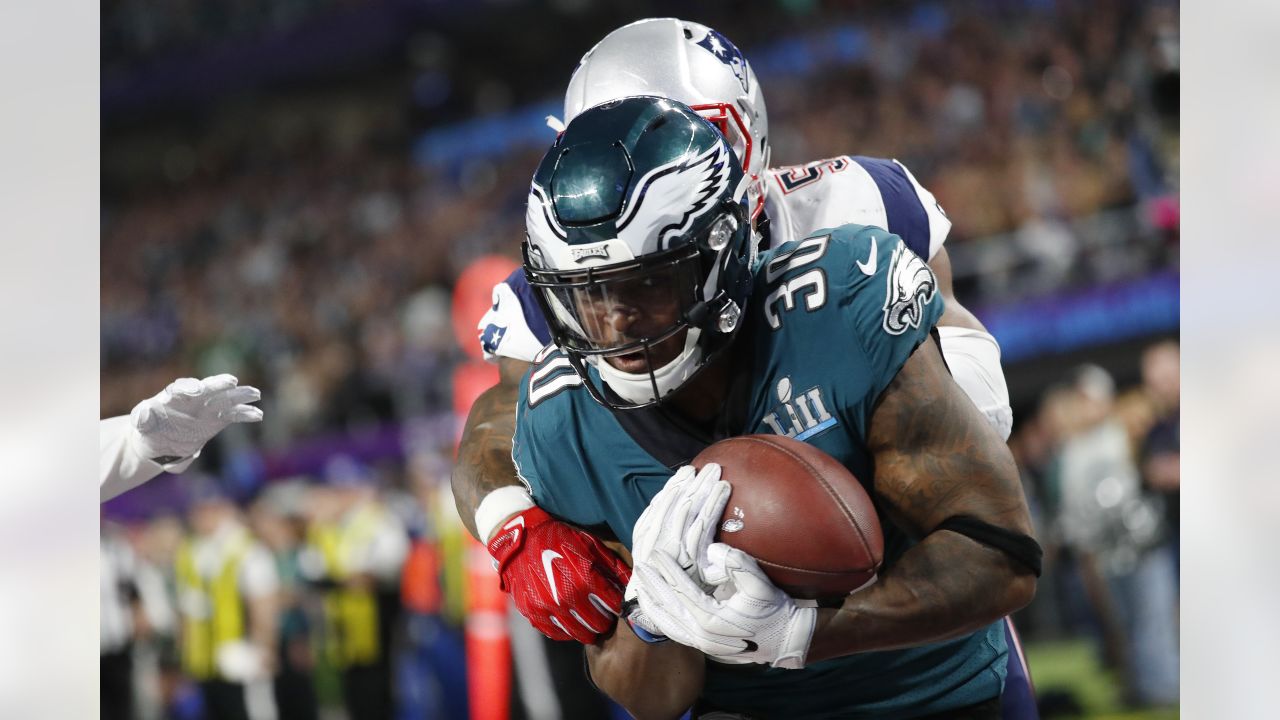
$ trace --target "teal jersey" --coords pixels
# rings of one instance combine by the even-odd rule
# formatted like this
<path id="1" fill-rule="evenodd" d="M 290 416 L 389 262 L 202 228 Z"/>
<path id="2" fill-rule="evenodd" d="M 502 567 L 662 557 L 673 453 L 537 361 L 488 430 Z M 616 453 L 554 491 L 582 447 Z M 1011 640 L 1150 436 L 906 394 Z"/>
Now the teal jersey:
<path id="1" fill-rule="evenodd" d="M 735 376 L 725 412 L 714 432 L 687 427 L 660 406 L 615 412 L 593 401 L 564 355 L 552 347 L 543 350 L 522 383 L 512 457 L 538 505 L 556 517 L 631 547 L 633 524 L 675 470 L 716 439 L 764 432 L 785 435 L 810 443 L 834 457 L 870 486 L 874 483 L 872 463 L 864 438 L 877 400 L 916 347 L 926 338 L 944 309 L 932 272 L 898 237 L 879 228 L 849 225 L 823 230 L 760 254 L 740 335 L 730 349 Z M 1007 650 L 1001 624 L 995 624 L 960 639 L 900 650 L 863 653 L 815 663 L 799 671 L 709 663 L 702 701 L 709 707 L 761 717 L 912 717 L 970 705 L 999 695 L 1004 680 Z M 887 567 L 911 542 L 882 514 Z"/>

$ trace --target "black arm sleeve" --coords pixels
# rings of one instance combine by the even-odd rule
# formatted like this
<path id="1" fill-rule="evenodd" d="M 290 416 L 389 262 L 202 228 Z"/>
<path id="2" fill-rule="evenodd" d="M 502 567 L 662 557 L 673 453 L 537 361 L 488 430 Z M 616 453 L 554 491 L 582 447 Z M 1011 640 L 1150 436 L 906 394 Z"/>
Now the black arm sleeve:
<path id="1" fill-rule="evenodd" d="M 935 530 L 949 530 L 968 537 L 982 544 L 992 547 L 1005 553 L 1018 563 L 1028 569 L 1037 577 L 1041 576 L 1043 550 L 1035 539 L 1027 535 L 1005 529 L 967 515 L 957 515 L 948 518 L 938 525 Z"/>

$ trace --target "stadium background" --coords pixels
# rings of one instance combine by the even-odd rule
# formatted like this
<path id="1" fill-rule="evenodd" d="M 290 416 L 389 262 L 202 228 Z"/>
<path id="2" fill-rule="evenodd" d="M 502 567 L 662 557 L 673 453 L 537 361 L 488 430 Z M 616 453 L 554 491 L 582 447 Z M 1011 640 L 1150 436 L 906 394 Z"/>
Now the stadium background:
<path id="1" fill-rule="evenodd" d="M 1137 455 L 1153 418 L 1142 371 L 1143 350 L 1178 331 L 1178 7 L 1171 2 L 1003 1 L 945 3 L 791 2 L 714 4 L 412 0 L 299 1 L 265 4 L 192 0 L 180 3 L 108 2 L 102 7 L 102 416 L 121 414 L 177 376 L 230 372 L 263 389 L 264 424 L 230 430 L 209 446 L 194 472 L 215 476 L 244 503 L 324 485 L 339 458 L 353 461 L 404 516 L 419 542 L 440 551 L 439 602 L 423 609 L 440 617 L 439 658 L 461 649 L 467 622 L 465 533 L 454 518 L 447 483 L 452 447 L 469 398 L 489 377 L 475 358 L 474 326 L 494 272 L 517 257 L 528 176 L 553 135 L 542 119 L 561 114 L 562 89 L 579 56 L 613 27 L 642 16 L 677 15 L 714 26 L 740 45 L 759 75 L 770 111 L 774 164 L 785 165 L 846 153 L 899 158 L 934 192 L 955 223 L 949 242 L 959 295 L 1000 339 L 1017 422 L 1012 443 L 1054 567 L 1022 622 L 1041 696 L 1093 716 L 1120 712 L 1127 695 L 1114 640 L 1074 561 L 1090 553 L 1064 530 L 1053 465 L 1083 429 L 1081 403 L 1106 384 L 1078 367 L 1088 361 L 1107 371 L 1120 391 L 1111 416 L 1127 424 Z M 188 479 L 164 477 L 105 506 L 108 532 L 127 538 L 141 557 L 165 568 L 164 531 L 185 509 Z M 464 676 L 434 668 L 444 695 L 464 698 Z M 443 697 L 445 713 L 462 707 Z"/>

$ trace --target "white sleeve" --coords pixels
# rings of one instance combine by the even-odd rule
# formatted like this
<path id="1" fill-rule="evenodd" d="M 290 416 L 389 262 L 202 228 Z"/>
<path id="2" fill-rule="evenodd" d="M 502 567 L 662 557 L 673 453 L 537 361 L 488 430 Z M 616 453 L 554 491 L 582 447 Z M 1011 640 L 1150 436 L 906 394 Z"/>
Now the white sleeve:
<path id="1" fill-rule="evenodd" d="M 137 450 L 138 434 L 131 421 L 130 415 L 103 419 L 100 423 L 100 502 L 105 502 L 152 479 L 163 471 L 180 472 L 186 469 L 195 458 L 189 458 L 169 466 L 162 466 L 142 456 Z"/>
<path id="2" fill-rule="evenodd" d="M 538 308 L 523 308 L 521 295 L 512 288 L 507 280 L 494 286 L 491 307 L 482 318 L 477 327 L 485 359 L 491 361 L 504 357 L 531 362 L 544 345 L 535 334 L 526 318 L 526 311 L 541 312 Z"/>
<path id="3" fill-rule="evenodd" d="M 1009 394 L 1000 361 L 1000 348 L 995 338 L 988 333 L 972 329 L 939 325 L 937 329 L 942 353 L 955 381 L 983 414 L 1005 441 L 1011 433 L 1013 420 Z"/>

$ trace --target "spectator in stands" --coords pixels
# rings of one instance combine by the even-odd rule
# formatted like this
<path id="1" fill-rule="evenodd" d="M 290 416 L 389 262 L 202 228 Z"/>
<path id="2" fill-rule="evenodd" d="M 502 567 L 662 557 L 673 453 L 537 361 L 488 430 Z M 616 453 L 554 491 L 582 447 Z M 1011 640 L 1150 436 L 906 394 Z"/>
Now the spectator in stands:
<path id="1" fill-rule="evenodd" d="M 269 488 L 250 507 L 249 516 L 252 529 L 272 554 L 281 583 L 279 610 L 279 640 L 275 657 L 277 670 L 274 680 L 274 693 L 280 717 L 289 720 L 316 720 L 319 712 L 314 681 L 316 667 L 312 644 L 312 623 L 307 612 L 306 587 L 301 577 L 299 560 L 305 528 L 302 518 L 302 496 L 307 490 L 298 482 L 283 482 Z"/>
<path id="2" fill-rule="evenodd" d="M 1179 347 L 1176 341 L 1165 341 L 1147 348 L 1142 355 L 1143 388 L 1153 410 L 1154 422 L 1142 440 L 1140 457 L 1142 474 L 1147 488 L 1163 499 L 1170 554 L 1174 569 L 1176 583 L 1180 557 L 1180 451 L 1180 362 Z"/>
<path id="3" fill-rule="evenodd" d="M 400 606 L 399 577 L 408 549 L 408 535 L 401 521 L 380 502 L 374 474 L 347 456 L 333 459 L 326 469 L 326 485 L 312 488 L 311 514 L 301 566 L 302 574 L 323 592 L 325 623 L 325 652 L 341 673 L 344 699 L 350 717 L 371 720 L 390 720 L 393 708 L 392 639 L 398 628 Z"/>
<path id="4" fill-rule="evenodd" d="M 1110 375 L 1095 365 L 1078 368 L 1072 382 L 1082 429 L 1065 441 L 1060 454 L 1061 513 L 1058 519 L 1059 533 L 1077 553 L 1086 585 L 1112 644 L 1118 647 L 1130 702 L 1141 705 L 1175 704 L 1178 696 L 1178 669 L 1176 631 L 1176 610 L 1171 563 L 1159 550 L 1167 532 L 1158 503 L 1144 492 L 1127 430 L 1114 413 L 1115 387 Z"/>
<path id="5" fill-rule="evenodd" d="M 103 720 L 134 720 L 134 683 L 132 653 L 135 635 L 145 629 L 145 619 L 136 576 L 137 558 L 120 529 L 104 525 L 100 546 L 100 713 Z"/>
<path id="6" fill-rule="evenodd" d="M 180 650 L 184 674 L 198 682 L 209 720 L 258 720 L 275 716 L 272 681 L 278 633 L 278 575 L 271 554 L 243 523 L 237 506 L 216 480 L 207 476 L 188 477 L 192 503 L 188 518 L 193 533 L 178 550 L 175 562 L 178 604 L 181 617 Z"/>
<path id="7" fill-rule="evenodd" d="M 401 581 L 401 602 L 405 616 L 405 640 L 397 665 L 397 709 L 401 718 L 415 720 L 466 715 L 466 707 L 458 707 L 464 694 L 450 691 L 465 681 L 465 676 L 448 653 L 460 650 L 445 625 L 443 615 L 443 557 L 439 529 L 441 489 L 448 487 L 449 463 L 434 453 L 416 452 L 407 461 L 408 484 L 411 491 L 410 504 L 402 510 L 410 540 L 410 548 L 404 564 Z"/>
<path id="8" fill-rule="evenodd" d="M 138 564 L 136 578 L 148 624 L 148 632 L 135 643 L 134 657 L 137 694 L 137 717 L 141 720 L 153 720 L 181 716 L 174 707 L 174 700 L 180 695 L 179 688 L 188 682 L 182 675 L 178 636 L 179 628 L 176 585 L 174 570 L 177 551 L 182 544 L 185 532 L 180 519 L 170 514 L 162 513 L 143 523 L 136 537 L 135 547 Z"/>

